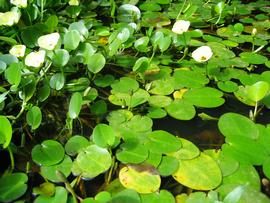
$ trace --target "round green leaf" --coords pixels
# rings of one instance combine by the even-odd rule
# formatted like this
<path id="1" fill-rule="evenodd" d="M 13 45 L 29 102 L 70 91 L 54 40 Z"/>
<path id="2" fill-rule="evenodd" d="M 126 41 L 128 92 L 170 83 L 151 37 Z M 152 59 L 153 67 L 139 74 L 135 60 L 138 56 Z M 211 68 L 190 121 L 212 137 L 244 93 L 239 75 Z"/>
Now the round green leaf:
<path id="1" fill-rule="evenodd" d="M 208 156 L 201 152 L 200 156 L 190 160 L 180 160 L 179 167 L 177 171 L 173 175 L 174 179 L 175 179 L 180 183 L 190 188 L 198 190 L 210 190 L 215 188 L 220 184 L 222 180 L 222 176 L 221 171 L 219 167 L 215 161 L 209 156 Z"/>
<path id="2" fill-rule="evenodd" d="M 251 64 L 263 64 L 268 60 L 267 57 L 264 56 L 256 53 L 250 52 L 242 52 L 240 55 L 241 58 L 245 61 Z"/>
<path id="3" fill-rule="evenodd" d="M 268 92 L 269 88 L 269 84 L 267 82 L 263 81 L 260 81 L 256 82 L 256 83 L 252 85 L 247 87 L 247 93 L 249 98 L 254 101 L 257 102 L 264 98 Z"/>
<path id="4" fill-rule="evenodd" d="M 32 129 L 33 130 L 37 129 L 41 123 L 42 119 L 42 114 L 40 108 L 37 106 L 32 106 L 29 110 L 26 115 L 26 119 L 29 126 L 30 125 Z"/>
<path id="5" fill-rule="evenodd" d="M 21 80 L 21 70 L 22 64 L 20 63 L 12 63 L 5 71 L 5 77 L 9 83 L 13 85 L 18 86 Z"/>
<path id="6" fill-rule="evenodd" d="M 171 101 L 172 101 L 170 97 L 161 95 L 154 95 L 150 97 L 149 97 L 148 101 L 150 106 L 157 107 L 165 107 L 169 105 L 170 105 Z"/>
<path id="7" fill-rule="evenodd" d="M 135 63 L 133 67 L 133 71 L 136 72 L 144 72 L 149 66 L 149 59 L 146 57 L 142 57 L 138 59 Z"/>
<path id="8" fill-rule="evenodd" d="M 223 94 L 222 92 L 216 89 L 208 87 L 203 87 L 205 88 L 196 89 L 192 89 L 188 91 L 184 94 L 184 99 L 194 105 L 199 107 L 212 108 L 220 106 L 226 101 L 222 98 Z"/>
<path id="9" fill-rule="evenodd" d="M 106 61 L 105 57 L 100 53 L 96 53 L 92 55 L 90 60 L 88 62 L 87 66 L 89 71 L 93 73 L 97 73 L 101 71 L 104 68 Z"/>
<path id="10" fill-rule="evenodd" d="M 160 95 L 168 95 L 170 94 L 174 91 L 174 87 L 173 80 L 165 79 L 159 79 L 161 80 L 157 80 L 153 81 L 150 85 L 150 89 L 149 92 L 153 94 Z"/>
<path id="11" fill-rule="evenodd" d="M 160 192 L 159 193 L 155 192 L 157 193 L 141 194 L 140 193 L 141 199 L 141 203 L 157 203 L 162 202 L 171 203 L 175 203 L 175 199 L 174 197 L 169 191 L 165 190 L 160 190 Z"/>
<path id="12" fill-rule="evenodd" d="M 169 176 L 176 172 L 179 166 L 179 161 L 174 157 L 167 156 L 163 156 L 160 164 L 157 169 L 158 169 L 159 172 L 161 176 Z"/>
<path id="13" fill-rule="evenodd" d="M 68 193 L 66 189 L 62 187 L 59 186 L 57 187 L 56 188 L 54 196 L 41 195 L 36 198 L 34 202 L 35 203 L 49 203 L 47 202 L 54 203 L 66 203 L 68 198 Z"/>
<path id="14" fill-rule="evenodd" d="M 62 89 L 65 83 L 65 78 L 64 74 L 60 73 L 57 73 L 53 75 L 50 80 L 50 87 L 54 89 L 58 90 Z"/>
<path id="15" fill-rule="evenodd" d="M 219 89 L 225 92 L 232 93 L 230 92 L 234 92 L 238 90 L 238 86 L 237 83 L 231 81 L 227 81 L 223 82 L 224 81 L 219 81 L 217 85 Z"/>
<path id="16" fill-rule="evenodd" d="M 12 135 L 12 127 L 8 119 L 4 116 L 0 116 L 0 124 L 1 122 L 0 129 L 0 144 L 3 144 L 3 148 L 7 148 L 9 145 L 11 141 Z"/>
<path id="17" fill-rule="evenodd" d="M 135 92 L 139 89 L 139 85 L 137 81 L 131 78 L 127 77 L 121 77 L 120 80 L 111 85 L 111 86 L 113 90 L 113 91 L 117 92 L 126 93 L 130 94 Z"/>
<path id="18" fill-rule="evenodd" d="M 185 139 L 181 138 L 178 139 L 180 139 L 182 144 L 182 148 L 181 148 L 177 151 L 173 153 L 170 153 L 169 155 L 174 157 L 178 159 L 178 160 L 185 159 L 192 159 L 200 155 L 200 151 L 198 147 L 191 142 Z"/>
<path id="19" fill-rule="evenodd" d="M 90 143 L 85 137 L 77 135 L 76 135 L 74 136 L 73 136 L 69 139 L 65 145 L 65 149 L 66 153 L 70 155 L 71 156 L 73 156 L 80 152 L 80 151 L 89 145 Z"/>
<path id="20" fill-rule="evenodd" d="M 174 100 L 170 105 L 165 108 L 169 115 L 174 118 L 180 120 L 190 120 L 194 117 L 196 113 L 195 109 L 193 105 L 189 103 L 184 100 Z"/>
<path id="21" fill-rule="evenodd" d="M 148 111 L 147 116 L 154 119 L 163 118 L 167 115 L 167 112 L 163 109 L 161 108 L 152 107 L 148 108 Z"/>
<path id="22" fill-rule="evenodd" d="M 253 139 L 257 139 L 259 135 L 259 131 L 255 124 L 252 121 L 246 117 L 236 113 L 225 113 L 227 114 L 223 114 L 219 119 L 218 123 L 218 127 L 222 134 L 226 137 L 235 137 L 242 136 L 247 137 Z"/>
<path id="23" fill-rule="evenodd" d="M 141 165 L 130 165 L 132 166 L 127 166 L 122 168 L 119 173 L 119 179 L 123 186 L 129 189 L 132 189 L 138 192 L 143 194 L 152 193 L 158 190 L 160 186 L 161 182 L 161 179 L 158 173 L 154 167 Z"/>
<path id="24" fill-rule="evenodd" d="M 55 66 L 59 67 L 63 67 L 68 63 L 70 56 L 69 57 L 69 52 L 67 50 L 63 49 L 59 49 L 55 50 L 53 55 L 52 57 L 52 61 Z"/>
<path id="25" fill-rule="evenodd" d="M 240 164 L 240 165 L 237 171 L 228 176 L 224 177 L 223 176 L 223 181 L 221 185 L 217 188 L 217 190 L 223 199 L 230 191 L 231 191 L 236 187 L 240 185 L 244 185 L 247 184 L 255 190 L 258 191 L 260 191 L 260 178 L 255 168 L 249 164 Z"/>
<path id="26" fill-rule="evenodd" d="M 111 203 L 141 203 L 141 200 L 139 194 L 134 190 L 130 189 L 127 189 L 123 190 L 113 196 L 111 200 Z"/>
<path id="27" fill-rule="evenodd" d="M 171 134 L 165 131 L 161 130 L 157 130 L 152 132 L 146 137 L 148 138 L 146 142 L 145 141 L 145 146 L 151 151 L 159 153 L 167 153 L 174 152 L 180 149 L 182 145 L 180 140 L 178 138 Z"/>
<path id="28" fill-rule="evenodd" d="M 198 88 L 202 87 L 209 82 L 209 79 L 204 75 L 200 72 L 188 70 L 181 70 L 181 69 L 175 71 L 173 77 L 175 80 L 176 85 L 174 86 L 178 89 L 183 87 L 192 88 Z"/>
<path id="29" fill-rule="evenodd" d="M 22 173 L 15 173 L 6 175 L 0 177 L 0 201 L 3 202 L 12 202 L 23 195 L 26 191 L 27 190 L 27 186 L 26 182 L 28 181 L 28 178 L 26 174 Z"/>
<path id="30" fill-rule="evenodd" d="M 109 146 L 112 147 L 115 141 L 116 134 L 111 126 L 104 124 L 98 124 L 94 129 L 92 135 L 92 136 L 94 143 L 100 147 L 104 147 L 105 148 Z"/>
<path id="31" fill-rule="evenodd" d="M 80 113 L 83 100 L 82 97 L 81 93 L 77 92 L 76 92 L 72 95 L 69 105 L 69 111 L 68 111 L 70 118 L 74 119 L 78 117 Z"/>
<path id="32" fill-rule="evenodd" d="M 114 81 L 115 80 L 113 75 L 107 74 L 105 75 L 97 75 L 97 76 L 94 81 L 94 84 L 99 87 L 106 87 L 111 85 Z"/>
<path id="33" fill-rule="evenodd" d="M 43 141 L 40 145 L 36 145 L 32 150 L 32 153 L 31 153 L 33 161 L 43 166 L 50 166 L 59 163 L 62 159 L 63 161 L 65 151 L 64 150 L 63 146 L 58 142 L 53 140 L 45 140 L 47 141 Z"/>
<path id="34" fill-rule="evenodd" d="M 65 158 L 59 163 L 55 165 L 49 166 L 41 166 L 41 175 L 47 179 L 54 182 L 62 182 L 56 174 L 56 171 L 60 171 L 65 175 L 63 176 L 67 177 L 69 176 L 71 172 L 72 162 L 71 158 L 69 156 L 65 155 Z"/>
<path id="35" fill-rule="evenodd" d="M 136 164 L 141 163 L 147 159 L 149 153 L 147 149 L 144 145 L 142 145 L 137 142 L 130 141 L 126 143 L 125 143 L 120 146 L 122 150 L 117 152 L 116 154 L 116 158 L 123 163 L 131 163 Z"/>
<path id="36" fill-rule="evenodd" d="M 86 178 L 93 178 L 106 171 L 110 168 L 112 161 L 110 153 L 104 148 L 99 147 L 96 145 L 91 145 L 86 148 L 79 153 L 76 159 L 73 163 L 73 165 L 72 170 L 75 175 L 81 175 Z"/>
<path id="37" fill-rule="evenodd" d="M 66 32 L 64 36 L 64 42 L 63 40 L 64 46 L 64 48 L 68 50 L 75 50 L 78 46 L 80 42 L 80 33 L 76 30 L 71 30 L 67 32 Z"/>

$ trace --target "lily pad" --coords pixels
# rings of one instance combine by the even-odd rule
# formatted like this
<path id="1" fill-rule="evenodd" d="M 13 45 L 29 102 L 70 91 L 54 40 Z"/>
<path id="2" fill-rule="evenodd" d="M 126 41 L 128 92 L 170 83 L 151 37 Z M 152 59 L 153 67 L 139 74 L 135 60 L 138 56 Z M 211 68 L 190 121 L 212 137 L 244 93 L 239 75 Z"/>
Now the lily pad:
<path id="1" fill-rule="evenodd" d="M 193 89 L 192 89 L 186 92 L 183 97 L 184 97 L 185 101 L 187 101 L 194 105 L 198 107 L 212 108 L 220 106 L 226 101 L 222 98 L 223 94 L 222 92 L 216 89 L 209 87 L 203 87 L 205 88 Z"/>
<path id="2" fill-rule="evenodd" d="M 192 159 L 200 155 L 200 151 L 198 147 L 191 142 L 185 139 L 181 138 L 178 139 L 180 139 L 182 144 L 182 148 L 181 148 L 177 151 L 173 153 L 167 154 L 174 157 L 178 159 L 179 160 L 183 159 L 184 160 Z"/>
<path id="3" fill-rule="evenodd" d="M 187 102 L 184 100 L 174 100 L 170 105 L 165 108 L 168 113 L 170 116 L 179 120 L 190 120 L 195 116 L 196 112 L 194 106 L 188 102 Z"/>
<path id="4" fill-rule="evenodd" d="M 204 87 L 205 84 L 209 83 L 209 79 L 206 76 L 199 72 L 188 70 L 176 70 L 174 73 L 173 77 L 174 77 L 176 85 L 174 86 L 178 89 L 183 87 L 192 88 L 197 88 Z"/>
<path id="5" fill-rule="evenodd" d="M 157 169 L 158 169 L 159 172 L 161 176 L 169 176 L 176 172 L 179 166 L 179 162 L 175 157 L 167 156 L 163 156 L 160 164 Z"/>
<path id="6" fill-rule="evenodd" d="M 92 136 L 94 143 L 100 147 L 104 147 L 105 148 L 109 146 L 112 147 L 115 141 L 116 134 L 111 126 L 104 124 L 98 124 L 94 129 L 92 135 Z"/>
<path id="7" fill-rule="evenodd" d="M 151 86 L 151 87 L 149 91 L 150 93 L 158 95 L 168 95 L 172 93 L 174 91 L 173 80 L 169 79 L 159 79 L 161 80 L 156 80 L 152 82 L 150 86 Z"/>
<path id="8" fill-rule="evenodd" d="M 182 145 L 180 140 L 176 137 L 173 135 L 165 131 L 161 130 L 157 130 L 152 132 L 146 137 L 148 138 L 145 144 L 146 147 L 151 151 L 158 153 L 167 153 L 174 152 L 180 149 Z"/>
<path id="9" fill-rule="evenodd" d="M 110 168 L 112 161 L 110 153 L 105 149 L 97 146 L 98 145 L 91 145 L 79 153 L 76 159 L 73 163 L 72 170 L 73 174 L 78 175 L 82 174 L 81 175 L 85 178 L 92 178 L 106 171 Z"/>
<path id="10" fill-rule="evenodd" d="M 8 119 L 4 116 L 0 116 L 0 124 L 1 122 L 0 131 L 0 144 L 3 144 L 3 148 L 7 148 L 9 145 L 11 141 L 12 135 L 12 127 Z"/>
<path id="11" fill-rule="evenodd" d="M 254 84 L 250 86 L 248 86 L 247 91 L 248 97 L 252 100 L 256 102 L 257 102 L 264 98 L 268 92 L 269 88 L 269 84 L 267 82 L 263 81 L 259 81 Z"/>
<path id="12" fill-rule="evenodd" d="M 215 188 L 219 186 L 222 180 L 222 174 L 220 169 L 216 162 L 209 156 L 208 156 L 201 152 L 200 156 L 190 160 L 180 160 L 179 167 L 176 173 L 173 174 L 174 179 L 178 181 L 180 183 L 190 188 L 198 190 L 210 190 Z"/>
<path id="13" fill-rule="evenodd" d="M 32 158 L 34 162 L 43 166 L 50 166 L 59 163 L 62 159 L 63 161 L 65 151 L 64 150 L 63 146 L 58 142 L 53 140 L 45 140 L 47 141 L 43 141 L 40 145 L 36 145 L 32 150 Z"/>
<path id="14" fill-rule="evenodd" d="M 56 188 L 54 196 L 41 195 L 39 196 L 35 199 L 35 203 L 49 203 L 47 202 L 54 203 L 66 203 L 68 198 L 68 193 L 66 189 L 62 187 L 59 186 L 57 187 Z"/>
<path id="15" fill-rule="evenodd" d="M 56 171 L 60 171 L 66 176 L 64 177 L 68 177 L 70 174 L 71 173 L 72 161 L 70 157 L 66 155 L 64 159 L 59 163 L 55 165 L 49 166 L 42 166 L 41 168 L 41 172 L 42 176 L 51 181 L 56 182 L 61 182 L 61 181 L 57 175 L 56 176 Z"/>
<path id="16" fill-rule="evenodd" d="M 156 192 L 159 188 L 161 184 L 161 179 L 158 173 L 154 167 L 141 165 L 130 165 L 132 166 L 127 166 L 122 168 L 119 173 L 119 179 L 123 186 L 129 189 L 132 189 L 140 193 L 144 194 Z"/>
<path id="17" fill-rule="evenodd" d="M 90 143 L 85 137 L 78 135 L 74 135 L 76 136 L 73 136 L 69 139 L 65 145 L 65 149 L 66 153 L 70 155 L 71 156 L 73 156 L 80 152 L 81 150 L 90 145 Z"/>
<path id="18" fill-rule="evenodd" d="M 221 116 L 218 122 L 218 125 L 219 129 L 224 136 L 227 137 L 236 137 L 241 136 L 253 139 L 257 139 L 259 135 L 259 132 L 256 126 L 251 120 L 244 116 L 236 113 L 226 113 Z"/>
<path id="19" fill-rule="evenodd" d="M 138 193 L 134 190 L 130 189 L 125 189 L 114 195 L 113 196 L 111 200 L 111 203 L 120 203 L 118 202 L 125 203 L 141 203 L 140 197 Z"/>
<path id="20" fill-rule="evenodd" d="M 241 58 L 245 61 L 251 64 L 256 64 L 256 65 L 260 64 L 264 64 L 268 59 L 264 56 L 256 53 L 250 52 L 242 52 L 240 55 Z"/>
<path id="21" fill-rule="evenodd" d="M 26 183 L 28 179 L 27 175 L 23 173 L 14 173 L 12 174 L 5 175 L 1 177 L 0 178 L 0 201 L 3 202 L 12 202 L 23 195 L 26 191 L 27 189 L 27 185 Z"/>
<path id="22" fill-rule="evenodd" d="M 164 107 L 168 106 L 171 102 L 172 101 L 170 97 L 161 95 L 154 95 L 150 97 L 149 97 L 148 101 L 150 106 L 159 107 Z"/>
<path id="23" fill-rule="evenodd" d="M 130 142 L 124 143 L 120 146 L 122 150 L 117 152 L 116 155 L 117 159 L 123 163 L 131 163 L 136 164 L 141 163 L 147 159 L 149 153 L 147 148 L 137 142 L 132 141 L 128 141 Z"/>
<path id="24" fill-rule="evenodd" d="M 131 94 L 137 91 L 139 87 L 139 85 L 137 81 L 131 78 L 127 77 L 121 77 L 120 80 L 116 81 L 115 83 L 111 85 L 112 89 L 116 92 Z"/>

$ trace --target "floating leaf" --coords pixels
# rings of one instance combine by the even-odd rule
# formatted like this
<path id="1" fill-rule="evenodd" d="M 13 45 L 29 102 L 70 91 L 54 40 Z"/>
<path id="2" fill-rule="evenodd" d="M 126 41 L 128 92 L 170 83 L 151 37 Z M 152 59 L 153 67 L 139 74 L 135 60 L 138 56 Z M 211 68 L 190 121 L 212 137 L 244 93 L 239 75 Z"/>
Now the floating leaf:
<path id="1" fill-rule="evenodd" d="M 101 71 L 104 67 L 106 63 L 106 60 L 104 56 L 100 53 L 96 53 L 94 54 L 93 54 L 88 62 L 87 66 L 89 71 L 96 74 L 97 73 Z"/>
<path id="2" fill-rule="evenodd" d="M 41 166 L 41 175 L 47 179 L 54 182 L 62 182 L 60 178 L 57 176 L 56 171 L 59 171 L 64 174 L 65 177 L 67 177 L 69 176 L 71 172 L 72 162 L 71 158 L 69 156 L 65 155 L 65 158 L 59 163 L 55 165 L 49 166 Z"/>
<path id="3" fill-rule="evenodd" d="M 68 63 L 70 56 L 69 57 L 69 52 L 67 50 L 63 49 L 59 49 L 55 50 L 53 55 L 52 57 L 52 61 L 55 66 L 59 67 L 63 67 Z"/>
<path id="4" fill-rule="evenodd" d="M 142 145 L 137 142 L 130 141 L 126 143 L 124 143 L 121 145 L 120 146 L 122 150 L 117 152 L 116 154 L 116 158 L 123 163 L 131 163 L 136 164 L 141 163 L 147 159 L 149 153 L 147 149 L 144 145 Z"/>
<path id="5" fill-rule="evenodd" d="M 146 137 L 148 138 L 145 144 L 146 147 L 151 151 L 159 153 L 167 153 L 174 152 L 180 149 L 182 145 L 180 140 L 178 138 L 171 134 L 165 131 L 159 130 L 157 130 L 152 132 Z"/>
<path id="6" fill-rule="evenodd" d="M 28 179 L 27 175 L 24 173 L 14 173 L 12 174 L 8 174 L 1 177 L 0 178 L 0 201 L 3 202 L 12 202 L 23 195 L 26 191 L 27 189 L 27 185 L 26 183 Z"/>
<path id="7" fill-rule="evenodd" d="M 12 63 L 5 71 L 5 77 L 10 84 L 13 85 L 18 86 L 20 84 L 21 78 L 21 72 L 22 64 L 20 63 Z"/>
<path id="8" fill-rule="evenodd" d="M 241 58 L 245 61 L 251 64 L 264 64 L 267 60 L 268 59 L 264 56 L 256 53 L 250 52 L 242 52 L 240 55 Z"/>
<path id="9" fill-rule="evenodd" d="M 32 129 L 33 130 L 37 129 L 41 123 L 42 119 L 42 114 L 40 108 L 38 106 L 34 106 L 30 108 L 26 115 L 26 119 L 29 126 L 30 125 Z"/>
<path id="10" fill-rule="evenodd" d="M 90 145 L 90 143 L 85 137 L 77 135 L 73 136 L 69 139 L 65 145 L 65 149 L 66 153 L 72 156 L 76 155 L 78 153 L 85 148 Z"/>
<path id="11" fill-rule="evenodd" d="M 105 148 L 109 146 L 109 147 L 113 146 L 113 145 L 115 141 L 116 134 L 111 126 L 104 124 L 98 124 L 94 129 L 92 135 L 92 136 L 94 143 L 100 147 L 104 147 Z"/>
<path id="12" fill-rule="evenodd" d="M 194 105 L 199 107 L 212 108 L 220 106 L 226 101 L 222 98 L 223 94 L 222 92 L 216 89 L 209 87 L 203 87 L 205 88 L 196 89 L 192 89 L 188 91 L 184 94 L 184 99 Z"/>
<path id="13" fill-rule="evenodd" d="M 55 188 L 55 192 L 54 196 L 41 195 L 39 196 L 35 199 L 35 203 L 49 203 L 47 202 L 54 203 L 66 203 L 68 198 L 68 193 L 66 189 L 62 187 L 59 186 Z"/>
<path id="14" fill-rule="evenodd" d="M 69 107 L 69 111 L 68 111 L 70 118 L 74 119 L 78 117 L 80 113 L 83 100 L 82 97 L 81 93 L 77 92 L 75 92 L 72 96 L 70 100 Z"/>
<path id="15" fill-rule="evenodd" d="M 54 89 L 58 90 L 62 89 L 65 83 L 65 75 L 62 73 L 57 73 L 53 75 L 50 80 L 50 87 Z"/>
<path id="16" fill-rule="evenodd" d="M 200 155 L 200 151 L 196 145 L 195 145 L 191 142 L 185 139 L 181 138 L 178 139 L 180 139 L 182 144 L 182 148 L 181 148 L 177 151 L 173 153 L 170 153 L 169 155 L 174 157 L 178 159 L 178 160 L 185 159 L 192 159 Z"/>
<path id="17" fill-rule="evenodd" d="M 210 190 L 216 188 L 220 184 L 222 180 L 222 176 L 221 171 L 217 164 L 212 158 L 208 156 L 201 152 L 200 156 L 190 160 L 180 160 L 179 167 L 176 173 L 173 174 L 173 177 L 180 183 L 184 185 L 193 189 L 200 190 Z"/>
<path id="18" fill-rule="evenodd" d="M 121 77 L 120 80 L 111 85 L 112 89 L 116 92 L 126 93 L 130 94 L 133 93 L 139 89 L 139 85 L 137 81 L 131 78 L 127 77 Z"/>
<path id="19" fill-rule="evenodd" d="M 159 172 L 161 176 L 169 176 L 176 172 L 179 166 L 179 161 L 174 157 L 167 156 L 163 156 L 160 164 L 157 169 L 158 169 Z"/>
<path id="20" fill-rule="evenodd" d="M 36 145 L 32 150 L 32 157 L 33 161 L 40 165 L 49 166 L 59 163 L 64 157 L 64 149 L 60 143 L 56 141 L 52 140 L 46 140 L 41 143 L 41 145 Z"/>
<path id="21" fill-rule="evenodd" d="M 11 141 L 12 135 L 12 127 L 8 119 L 4 116 L 0 116 L 0 124 L 1 122 L 0 129 L 0 144 L 3 144 L 3 148 L 7 148 L 9 145 Z"/>
<path id="22" fill-rule="evenodd" d="M 269 84 L 267 82 L 263 81 L 259 81 L 254 84 L 250 86 L 248 86 L 247 91 L 248 97 L 252 100 L 256 102 L 257 102 L 264 98 L 268 92 L 269 88 Z"/>
<path id="23" fill-rule="evenodd" d="M 64 42 L 63 40 L 64 46 L 64 48 L 68 50 L 75 50 L 78 46 L 80 42 L 80 33 L 76 30 L 71 30 L 67 32 L 66 32 L 64 36 Z"/>
<path id="24" fill-rule="evenodd" d="M 206 76 L 199 72 L 188 70 L 181 70 L 181 69 L 175 71 L 173 77 L 175 80 L 176 85 L 175 85 L 177 89 L 179 89 L 183 87 L 192 88 L 197 88 L 204 87 L 205 84 L 209 83 L 209 79 Z"/>
<path id="25" fill-rule="evenodd" d="M 150 203 L 148 202 L 155 203 L 163 202 L 170 203 L 175 203 L 175 199 L 174 197 L 169 191 L 165 190 L 160 190 L 160 192 L 159 193 L 155 192 L 155 193 L 144 194 L 140 194 L 141 198 L 141 203 Z"/>
<path id="26" fill-rule="evenodd" d="M 72 172 L 76 175 L 80 175 L 80 174 L 85 178 L 93 178 L 106 171 L 110 168 L 112 161 L 111 156 L 107 149 L 99 147 L 96 145 L 91 145 L 84 149 L 84 150 L 80 151 L 76 159 L 73 163 Z"/>
<path id="27" fill-rule="evenodd" d="M 149 91 L 150 93 L 158 95 L 167 95 L 171 94 L 174 90 L 173 84 L 173 80 L 168 79 L 164 79 L 162 80 L 156 80 L 151 83 L 151 89 Z"/>
<path id="28" fill-rule="evenodd" d="M 114 195 L 113 196 L 111 200 L 111 203 L 141 203 L 140 197 L 138 193 L 134 190 L 130 189 L 125 189 L 123 190 L 118 193 Z"/>
<path id="29" fill-rule="evenodd" d="M 119 173 L 119 179 L 123 186 L 129 189 L 132 189 L 138 192 L 143 194 L 152 193 L 158 190 L 160 186 L 161 182 L 161 179 L 157 172 L 155 168 L 150 166 L 136 165 L 130 165 L 132 166 L 127 166 L 122 168 Z"/>
<path id="30" fill-rule="evenodd" d="M 169 105 L 170 105 L 171 101 L 172 101 L 170 97 L 161 95 L 154 95 L 150 97 L 149 97 L 148 101 L 150 106 L 159 107 L 165 107 Z"/>
<path id="31" fill-rule="evenodd" d="M 194 106 L 188 102 L 187 102 L 184 100 L 174 100 L 170 105 L 165 108 L 169 115 L 174 118 L 181 120 L 190 120 L 195 116 L 196 112 Z"/>
<path id="32" fill-rule="evenodd" d="M 236 137 L 241 136 L 253 139 L 257 139 L 259 135 L 259 132 L 256 126 L 251 120 L 246 117 L 236 113 L 226 113 L 221 116 L 218 122 L 218 125 L 219 129 L 224 136 L 227 137 Z"/>

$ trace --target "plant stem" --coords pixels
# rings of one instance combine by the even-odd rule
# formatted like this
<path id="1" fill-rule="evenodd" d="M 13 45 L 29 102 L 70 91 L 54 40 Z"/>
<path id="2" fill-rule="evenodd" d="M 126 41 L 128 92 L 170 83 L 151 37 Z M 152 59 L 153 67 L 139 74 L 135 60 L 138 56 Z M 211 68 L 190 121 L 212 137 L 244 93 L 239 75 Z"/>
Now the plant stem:
<path id="1" fill-rule="evenodd" d="M 179 19 L 180 16 L 183 10 L 186 3 L 186 0 L 184 0 L 184 2 L 176 18 L 176 20 Z"/>
<path id="2" fill-rule="evenodd" d="M 14 158 L 13 153 L 9 145 L 7 148 L 9 153 L 11 164 L 11 173 L 13 171 L 15 166 L 14 162 Z"/>

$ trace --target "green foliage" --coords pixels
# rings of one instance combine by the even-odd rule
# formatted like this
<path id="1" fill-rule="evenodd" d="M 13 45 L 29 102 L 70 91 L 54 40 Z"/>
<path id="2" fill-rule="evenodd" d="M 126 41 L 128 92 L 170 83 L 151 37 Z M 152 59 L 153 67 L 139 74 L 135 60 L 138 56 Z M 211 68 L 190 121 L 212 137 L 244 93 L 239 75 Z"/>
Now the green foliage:
<path id="1" fill-rule="evenodd" d="M 154 202 L 211 203 L 216 202 L 233 203 L 252 202 L 265 203 L 270 202 L 264 182 L 270 175 L 270 132 L 268 114 L 270 108 L 269 33 L 269 2 L 259 0 L 246 2 L 237 0 L 225 1 L 203 1 L 139 0 L 121 1 L 117 0 L 85 1 L 80 0 L 12 1 L 0 0 L 0 142 L 1 158 L 4 162 L 0 182 L 0 202 L 80 202 L 143 203 Z M 212 131 L 212 124 L 217 131 Z"/>

